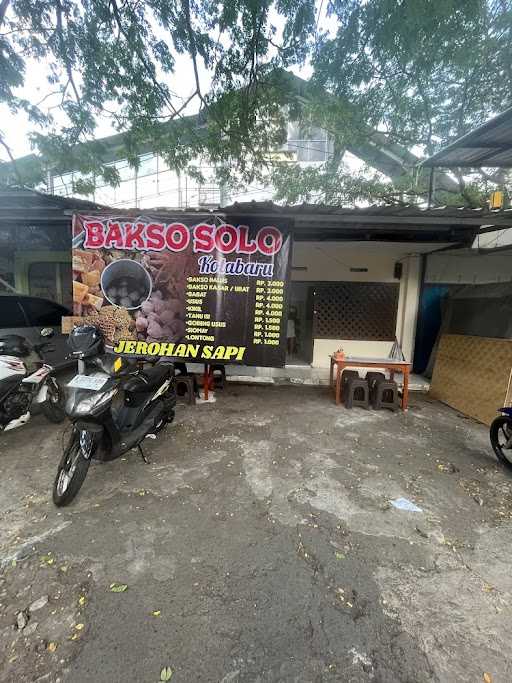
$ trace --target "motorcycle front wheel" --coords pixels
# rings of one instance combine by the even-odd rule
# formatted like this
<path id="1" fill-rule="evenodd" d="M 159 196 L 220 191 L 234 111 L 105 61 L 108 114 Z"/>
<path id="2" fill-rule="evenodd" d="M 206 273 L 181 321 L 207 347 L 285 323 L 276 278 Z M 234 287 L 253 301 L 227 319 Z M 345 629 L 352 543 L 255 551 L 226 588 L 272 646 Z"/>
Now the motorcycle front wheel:
<path id="1" fill-rule="evenodd" d="M 512 470 L 512 448 L 507 448 L 506 445 L 510 440 L 512 436 L 512 418 L 503 415 L 494 419 L 490 428 L 490 438 L 492 447 L 498 459 L 503 465 Z"/>
<path id="2" fill-rule="evenodd" d="M 43 413 L 48 420 L 53 423 L 60 423 L 65 419 L 66 415 L 63 406 L 63 393 L 61 388 L 57 381 L 54 377 L 50 377 L 48 382 L 47 391 L 47 396 L 46 400 L 41 407 Z"/>
<path id="3" fill-rule="evenodd" d="M 80 436 L 75 434 L 72 442 L 66 449 L 59 464 L 53 487 L 53 501 L 55 505 L 59 507 L 67 505 L 74 499 L 81 487 L 84 481 L 88 471 L 91 459 L 84 456 Z"/>

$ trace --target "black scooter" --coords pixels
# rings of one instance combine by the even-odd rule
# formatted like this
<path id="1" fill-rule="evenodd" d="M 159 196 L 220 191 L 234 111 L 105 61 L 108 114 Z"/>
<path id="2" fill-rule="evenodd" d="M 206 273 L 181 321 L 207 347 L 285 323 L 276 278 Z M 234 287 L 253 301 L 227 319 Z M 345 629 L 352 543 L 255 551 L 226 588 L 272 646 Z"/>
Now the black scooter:
<path id="1" fill-rule="evenodd" d="M 156 434 L 174 419 L 176 400 L 174 376 L 174 365 L 170 362 L 158 362 L 154 366 L 141 369 L 136 361 L 106 353 L 102 333 L 94 326 L 86 325 L 75 328 L 69 335 L 68 343 L 72 351 L 72 356 L 78 359 L 78 373 L 68 384 L 68 394 L 65 410 L 73 425 L 72 434 L 59 464 L 53 490 L 53 501 L 58 506 L 64 506 L 74 499 L 85 479 L 91 460 L 110 461 L 137 447 L 147 463 L 141 443 L 147 436 Z"/>
<path id="2" fill-rule="evenodd" d="M 512 471 L 512 407 L 504 407 L 499 409 L 500 415 L 493 420 L 490 427 L 490 438 L 492 447 L 500 463 Z"/>

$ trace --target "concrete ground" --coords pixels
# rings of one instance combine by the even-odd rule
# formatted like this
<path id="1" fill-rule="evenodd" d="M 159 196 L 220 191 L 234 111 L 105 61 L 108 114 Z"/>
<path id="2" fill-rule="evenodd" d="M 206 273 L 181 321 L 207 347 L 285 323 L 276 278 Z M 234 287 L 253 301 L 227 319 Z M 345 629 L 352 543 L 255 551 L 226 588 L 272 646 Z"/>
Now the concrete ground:
<path id="1" fill-rule="evenodd" d="M 172 674 L 172 682 L 340 681 L 344 683 L 505 682 L 512 680 L 512 534 L 512 477 L 496 465 L 488 442 L 487 429 L 420 395 L 413 395 L 409 414 L 344 409 L 334 406 L 325 388 L 231 385 L 211 404 L 179 408 L 174 425 L 145 447 L 153 462 L 146 466 L 136 453 L 114 463 L 93 466 L 74 505 L 61 511 L 53 507 L 49 492 L 60 454 L 64 426 L 52 426 L 39 416 L 19 430 L 0 435 L 0 560 L 0 681 L 70 681 L 74 683 L 157 682 Z M 415 502 L 422 512 L 396 510 L 389 501 L 400 496 Z"/>

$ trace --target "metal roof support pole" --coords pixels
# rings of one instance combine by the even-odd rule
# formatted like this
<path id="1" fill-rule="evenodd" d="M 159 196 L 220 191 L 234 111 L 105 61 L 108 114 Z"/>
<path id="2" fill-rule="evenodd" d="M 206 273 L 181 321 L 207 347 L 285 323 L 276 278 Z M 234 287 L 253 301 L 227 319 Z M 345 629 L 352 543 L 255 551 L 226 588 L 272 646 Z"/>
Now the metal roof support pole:
<path id="1" fill-rule="evenodd" d="M 433 165 L 430 170 L 429 180 L 428 201 L 428 209 L 432 208 L 433 201 L 435 200 L 435 168 Z"/>

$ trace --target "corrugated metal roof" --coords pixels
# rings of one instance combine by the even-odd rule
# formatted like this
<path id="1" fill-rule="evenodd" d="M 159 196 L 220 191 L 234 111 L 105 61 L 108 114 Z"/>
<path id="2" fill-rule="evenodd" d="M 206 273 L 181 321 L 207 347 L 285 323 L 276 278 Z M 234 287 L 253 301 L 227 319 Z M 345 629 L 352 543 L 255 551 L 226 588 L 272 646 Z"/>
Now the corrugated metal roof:
<path id="1" fill-rule="evenodd" d="M 512 209 L 491 211 L 486 208 L 444 207 L 424 209 L 411 205 L 382 205 L 356 208 L 311 204 L 281 206 L 270 202 L 244 202 L 224 207 L 218 211 L 233 220 L 251 216 L 259 219 L 272 220 L 279 218 L 292 220 L 294 238 L 305 241 L 320 240 L 331 240 L 397 242 L 432 242 L 470 245 L 483 226 L 486 231 L 512 227 Z"/>
<path id="2" fill-rule="evenodd" d="M 252 218 L 260 222 L 281 219 L 288 221 L 296 239 L 304 241 L 333 240 L 350 241 L 411 242 L 454 244 L 471 244 L 482 225 L 488 230 L 512 227 L 512 210 L 497 210 L 444 207 L 425 209 L 410 205 L 384 205 L 361 208 L 351 208 L 321 204 L 279 205 L 272 202 L 253 202 L 237 203 L 213 210 L 181 210 L 167 207 L 121 209 L 102 206 L 88 201 L 49 195 L 29 190 L 10 190 L 0 193 L 0 223 L 54 224 L 69 223 L 73 211 L 91 214 L 107 212 L 129 217 L 158 215 L 161 219 L 176 220 L 242 220 Z"/>
<path id="3" fill-rule="evenodd" d="M 94 202 L 74 198 L 70 198 L 42 193 L 35 190 L 23 188 L 10 188 L 5 190 L 0 190 L 0 221 L 20 222 L 20 221 L 33 223 L 42 222 L 70 222 L 70 211 L 94 211 L 103 210 L 108 208 Z"/>
<path id="4" fill-rule="evenodd" d="M 489 167 L 512 168 L 512 107 L 455 141 L 427 159 L 421 165 L 432 167 L 470 167 L 474 168 Z"/>
<path id="5" fill-rule="evenodd" d="M 432 208 L 421 208 L 415 205 L 376 205 L 360 208 L 353 208 L 327 205 L 323 204 L 302 204 L 281 206 L 272 202 L 260 202 L 252 201 L 236 203 L 219 209 L 220 212 L 235 214 L 277 215 L 294 217 L 295 219 L 311 221 L 311 216 L 324 218 L 329 217 L 341 220 L 345 217 L 348 222 L 366 222 L 375 220 L 377 222 L 400 222 L 404 220 L 413 223 L 473 225 L 477 226 L 490 225 L 503 225 L 507 227 L 512 227 L 512 209 L 490 210 L 486 208 L 476 208 L 445 206 Z"/>

